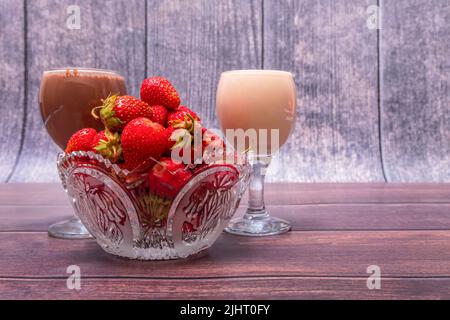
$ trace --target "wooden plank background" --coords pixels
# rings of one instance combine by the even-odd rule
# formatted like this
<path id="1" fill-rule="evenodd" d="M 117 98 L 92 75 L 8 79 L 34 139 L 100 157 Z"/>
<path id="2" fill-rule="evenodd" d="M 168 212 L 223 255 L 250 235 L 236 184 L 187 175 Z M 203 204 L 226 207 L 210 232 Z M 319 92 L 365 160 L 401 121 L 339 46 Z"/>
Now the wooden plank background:
<path id="1" fill-rule="evenodd" d="M 382 43 L 382 119 L 383 147 L 385 156 L 387 175 L 390 181 L 449 181 L 450 177 L 450 64 L 449 60 L 450 46 L 450 1 L 398 0 L 394 1 L 384 0 Z"/>
<path id="2" fill-rule="evenodd" d="M 229 0 L 146 0 L 71 0 L 57 1 L 53 0 L 21 1 L 3 0 L 0 4 L 0 102 L 0 182 L 49 182 L 58 180 L 55 167 L 56 148 L 44 130 L 37 104 L 37 95 L 41 73 L 48 68 L 70 65 L 116 69 L 127 78 L 128 90 L 136 96 L 141 79 L 146 75 L 161 74 L 171 79 L 179 90 L 183 101 L 201 114 L 207 126 L 218 127 L 214 114 L 215 89 L 221 70 L 252 68 L 273 68 L 290 70 L 296 74 L 299 107 L 296 128 L 289 142 L 273 162 L 268 181 L 317 182 L 450 181 L 450 113 L 449 68 L 448 61 L 450 4 L 448 0 L 437 0 L 430 3 L 425 0 L 354 0 L 253 0 L 249 1 Z M 377 3 L 382 7 L 382 30 L 367 28 L 368 7 Z M 81 30 L 70 30 L 66 27 L 67 7 L 76 4 L 81 8 Z"/>
<path id="3" fill-rule="evenodd" d="M 10 0 L 0 1 L 0 71 L 0 134 L 0 182 L 6 181 L 9 177 L 18 158 L 21 148 L 21 139 L 23 138 L 25 97 L 26 92 L 25 77 L 26 77 L 24 64 L 25 60 L 24 40 L 25 36 L 25 15 L 24 4 L 20 1 Z"/>
<path id="4" fill-rule="evenodd" d="M 27 34 L 26 51 L 27 55 L 26 66 L 27 75 L 26 120 L 25 136 L 23 138 L 23 149 L 19 160 L 9 181 L 14 182 L 20 181 L 29 182 L 51 180 L 58 181 L 55 165 L 56 156 L 58 149 L 48 136 L 42 122 L 37 100 L 40 80 L 42 72 L 50 67 L 73 66 L 97 67 L 117 70 L 126 77 L 130 93 L 136 95 L 138 86 L 145 73 L 145 2 L 138 0 L 123 0 L 95 1 L 85 0 L 75 1 L 71 0 L 57 1 L 38 0 L 40 1 L 27 1 Z M 81 28 L 77 30 L 71 30 L 66 27 L 67 7 L 70 5 L 79 5 L 81 16 Z"/>
<path id="5" fill-rule="evenodd" d="M 367 29 L 365 9 L 374 1 L 359 1 L 357 6 L 354 1 L 317 0 L 287 1 L 270 0 L 265 2 L 264 36 L 265 40 L 264 68 L 289 70 L 295 74 L 298 90 L 298 110 L 295 134 L 281 153 L 281 161 L 276 176 L 286 181 L 383 181 L 378 131 L 377 82 L 377 32 Z"/>

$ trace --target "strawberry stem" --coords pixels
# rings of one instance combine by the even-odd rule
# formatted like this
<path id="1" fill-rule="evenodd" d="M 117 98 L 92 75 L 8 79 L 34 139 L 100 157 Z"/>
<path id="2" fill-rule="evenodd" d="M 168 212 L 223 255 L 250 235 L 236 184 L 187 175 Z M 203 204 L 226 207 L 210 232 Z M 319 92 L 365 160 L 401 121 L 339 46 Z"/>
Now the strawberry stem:
<path id="1" fill-rule="evenodd" d="M 103 108 L 103 106 L 99 106 L 95 107 L 91 110 L 91 114 L 94 118 L 95 119 L 97 120 L 101 118 L 100 117 L 97 111 Z"/>

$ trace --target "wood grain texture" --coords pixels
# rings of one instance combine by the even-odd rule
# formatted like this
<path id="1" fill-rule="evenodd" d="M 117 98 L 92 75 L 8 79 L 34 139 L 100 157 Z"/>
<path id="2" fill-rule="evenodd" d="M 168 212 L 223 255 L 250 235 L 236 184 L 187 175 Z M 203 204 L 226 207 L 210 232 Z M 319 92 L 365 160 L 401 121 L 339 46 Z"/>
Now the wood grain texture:
<path id="1" fill-rule="evenodd" d="M 300 205 L 323 204 L 353 204 L 358 203 L 362 204 L 399 203 L 450 203 L 450 184 L 444 184 L 430 183 L 426 184 L 364 183 L 349 183 L 343 184 L 325 183 L 303 184 L 269 183 L 265 185 L 266 205 Z M 0 184 L 0 205 L 5 206 L 66 206 L 70 203 L 60 183 L 11 183 L 9 184 Z M 247 194 L 245 194 L 241 204 L 245 205 L 247 200 Z"/>
<path id="2" fill-rule="evenodd" d="M 344 0 L 308 1 L 286 1 L 266 0 L 264 4 L 265 8 L 264 31 L 265 44 L 264 49 L 264 67 L 291 71 L 295 74 L 298 93 L 298 110 L 295 131 L 277 160 L 273 165 L 271 179 L 286 181 L 337 181 L 341 182 L 356 181 L 384 181 L 381 164 L 378 129 L 377 86 L 378 65 L 377 60 L 377 32 L 366 28 L 366 8 L 375 2 L 368 0 L 355 2 Z"/>
<path id="3" fill-rule="evenodd" d="M 73 217 L 73 209 L 69 206 L 0 206 L 0 232 L 3 231 L 13 232 L 11 231 L 25 232 L 36 231 L 47 232 L 49 226 L 56 222 L 65 220 Z"/>
<path id="4" fill-rule="evenodd" d="M 118 300 L 126 298 L 131 299 L 196 299 L 200 300 L 219 299 L 229 300 L 234 299 L 242 300 L 255 299 L 364 299 L 450 299 L 450 280 L 446 278 L 382 278 L 381 290 L 368 290 L 366 284 L 367 278 L 335 278 L 281 277 L 214 279 L 172 279 L 168 280 L 160 279 L 108 279 L 82 278 L 81 290 L 68 290 L 66 286 L 66 277 L 59 279 L 16 279 L 12 278 L 0 279 L 0 299 L 87 299 Z M 176 318 L 178 310 L 170 310 L 166 311 L 166 316 Z"/>
<path id="5" fill-rule="evenodd" d="M 42 72 L 48 68 L 70 66 L 106 68 L 116 70 L 127 78 L 127 86 L 131 94 L 136 94 L 141 80 L 145 73 L 145 2 L 138 0 L 103 1 L 73 0 L 56 1 L 52 0 L 27 1 L 27 19 L 28 23 L 27 52 L 28 57 L 27 66 L 28 74 L 27 119 L 24 144 L 22 155 L 11 181 L 58 181 L 56 166 L 56 155 L 58 150 L 45 131 L 40 114 L 37 100 L 40 80 Z M 66 25 L 67 14 L 66 10 L 69 5 L 76 5 L 80 6 L 81 26 L 79 30 L 69 30 Z"/>
<path id="6" fill-rule="evenodd" d="M 230 277 L 282 277 L 286 276 L 319 277 L 367 277 L 366 268 L 371 265 L 379 265 L 382 271 L 383 277 L 448 277 L 450 270 L 450 231 L 363 231 L 293 232 L 280 236 L 260 238 L 242 237 L 225 234 L 221 235 L 215 244 L 203 255 L 185 260 L 159 261 L 134 261 L 110 255 L 102 250 L 94 240 L 71 241 L 49 238 L 46 233 L 0 233 L 0 257 L 0 278 L 57 277 L 65 277 L 67 266 L 75 264 L 79 266 L 84 277 L 112 277 L 131 276 L 139 278 L 145 277 L 155 279 L 180 279 Z"/>
<path id="7" fill-rule="evenodd" d="M 201 114 L 207 126 L 218 127 L 214 109 L 216 85 L 221 71 L 242 68 L 273 68 L 289 70 L 297 75 L 299 109 L 296 129 L 280 155 L 274 159 L 268 177 L 268 181 L 383 181 L 379 128 L 388 181 L 449 181 L 450 147 L 449 84 L 447 56 L 450 48 L 447 21 L 450 17 L 449 3 L 445 0 L 437 0 L 430 4 L 420 0 L 381 1 L 383 14 L 383 28 L 379 44 L 376 31 L 366 28 L 367 8 L 374 1 L 364 0 L 356 4 L 345 0 L 299 1 L 254 0 L 245 2 L 234 0 L 133 1 L 43 0 L 25 2 L 6 0 L 1 3 L 0 24 L 3 36 L 0 41 L 1 64 L 0 91 L 2 118 L 0 122 L 0 182 L 5 181 L 13 170 L 11 181 L 57 181 L 55 158 L 57 150 L 44 130 L 38 110 L 37 95 L 41 71 L 51 67 L 74 65 L 116 69 L 127 78 L 130 92 L 137 96 L 140 82 L 145 75 L 161 74 L 173 79 L 185 103 Z M 74 4 L 81 7 L 81 30 L 69 30 L 66 26 L 66 6 Z M 378 116 L 377 90 L 381 93 L 381 121 Z M 381 76 L 381 87 L 378 89 L 378 70 Z M 20 158 L 15 168 L 15 159 L 20 153 Z M 24 116 L 26 130 L 22 134 Z"/>
<path id="8" fill-rule="evenodd" d="M 446 0 L 438 0 L 431 2 L 416 0 L 400 0 L 396 1 L 383 1 L 382 44 L 381 48 L 382 74 L 382 139 L 387 175 L 390 181 L 450 181 L 450 150 L 450 67 L 448 56 L 450 49 L 450 3 Z"/>
<path id="9" fill-rule="evenodd" d="M 450 230 L 450 204 L 440 203 L 442 204 L 331 204 L 299 205 L 282 205 L 268 206 L 267 208 L 272 215 L 291 221 L 293 231 L 325 231 L 346 230 L 350 231 L 363 230 Z M 47 232 L 48 226 L 58 221 L 69 219 L 74 212 L 70 206 L 0 206 L 0 232 Z M 234 217 L 239 217 L 245 213 L 245 206 L 240 206 Z"/>
<path id="10" fill-rule="evenodd" d="M 0 182 L 6 181 L 12 171 L 17 157 L 19 153 L 22 136 L 22 132 L 24 112 L 25 78 L 25 56 L 24 25 L 25 27 L 23 1 L 10 0 L 0 1 L 0 30 L 1 34 L 0 41 L 0 102 L 0 112 L 1 116 L 0 123 Z"/>
<path id="11" fill-rule="evenodd" d="M 440 204 L 341 204 L 287 205 L 276 205 L 267 207 L 268 211 L 273 215 L 291 221 L 293 231 L 320 231 L 347 230 L 351 231 L 362 230 L 450 230 L 450 204 Z M 236 216 L 244 215 L 246 207 L 241 207 L 236 214 Z"/>
<path id="12" fill-rule="evenodd" d="M 129 260 L 107 254 L 92 240 L 71 241 L 49 238 L 45 232 L 46 224 L 70 214 L 68 205 L 43 205 L 52 200 L 64 199 L 64 194 L 58 184 L 0 184 L 0 298 L 19 299 L 124 299 L 220 299 L 450 299 L 450 277 L 449 184 L 269 184 L 269 199 L 278 200 L 281 189 L 287 193 L 285 205 L 272 205 L 268 209 L 280 211 L 280 216 L 291 220 L 296 231 L 280 236 L 262 238 L 242 237 L 222 234 L 212 248 L 198 256 L 183 260 L 146 262 Z M 66 290 L 67 266 L 75 264 L 81 267 L 82 283 L 80 291 Z M 380 265 L 382 275 L 381 290 L 368 290 L 366 285 L 368 265 Z M 296 204 L 300 195 L 302 200 L 313 204 Z M 416 203 L 404 203 L 411 199 Z"/>
<path id="13" fill-rule="evenodd" d="M 212 128 L 218 128 L 219 124 L 215 116 L 215 97 L 217 85 L 221 72 L 232 69 L 246 69 L 261 68 L 262 35 L 262 9 L 261 0 L 242 1 L 238 0 L 183 0 L 179 1 L 163 0 L 163 1 L 148 1 L 148 36 L 147 40 L 148 52 L 148 75 L 162 75 L 170 79 L 178 90 L 181 96 L 182 102 L 189 106 L 200 115 L 205 125 Z"/>

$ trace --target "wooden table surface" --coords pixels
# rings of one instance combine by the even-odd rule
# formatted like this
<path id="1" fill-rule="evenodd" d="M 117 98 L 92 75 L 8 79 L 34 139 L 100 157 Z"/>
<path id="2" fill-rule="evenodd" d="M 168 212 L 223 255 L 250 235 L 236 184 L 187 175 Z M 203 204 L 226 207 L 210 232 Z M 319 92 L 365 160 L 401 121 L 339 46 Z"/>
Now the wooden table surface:
<path id="1" fill-rule="evenodd" d="M 66 299 L 173 298 L 184 299 L 239 298 L 272 299 L 301 298 L 327 299 L 436 298 L 450 298 L 450 184 L 381 184 L 268 184 L 266 194 L 266 201 L 271 212 L 292 222 L 294 230 L 285 235 L 261 238 L 242 237 L 223 234 L 205 255 L 189 260 L 146 262 L 134 261 L 112 256 L 102 251 L 93 240 L 64 240 L 49 238 L 46 231 L 49 224 L 72 215 L 65 195 L 59 184 L 0 184 L 0 298 Z M 81 290 L 69 290 L 66 285 L 68 265 L 79 265 L 81 272 Z M 381 268 L 381 289 L 369 290 L 367 286 L 367 268 L 372 264 Z"/>

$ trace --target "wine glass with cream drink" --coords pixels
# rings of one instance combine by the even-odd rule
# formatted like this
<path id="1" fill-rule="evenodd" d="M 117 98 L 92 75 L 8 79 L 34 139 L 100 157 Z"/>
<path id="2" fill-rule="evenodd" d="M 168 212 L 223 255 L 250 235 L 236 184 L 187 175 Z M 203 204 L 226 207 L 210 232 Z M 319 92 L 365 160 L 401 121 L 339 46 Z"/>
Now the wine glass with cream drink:
<path id="1" fill-rule="evenodd" d="M 293 75 L 289 72 L 273 70 L 236 70 L 222 73 L 218 87 L 216 101 L 216 112 L 222 129 L 229 143 L 234 146 L 237 152 L 248 152 L 250 162 L 252 169 L 249 188 L 249 201 L 247 211 L 243 217 L 232 220 L 226 231 L 233 234 L 255 236 L 275 235 L 289 231 L 290 226 L 289 222 L 269 215 L 265 207 L 264 198 L 264 177 L 272 157 L 287 140 L 294 126 L 296 111 L 296 88 Z"/>

